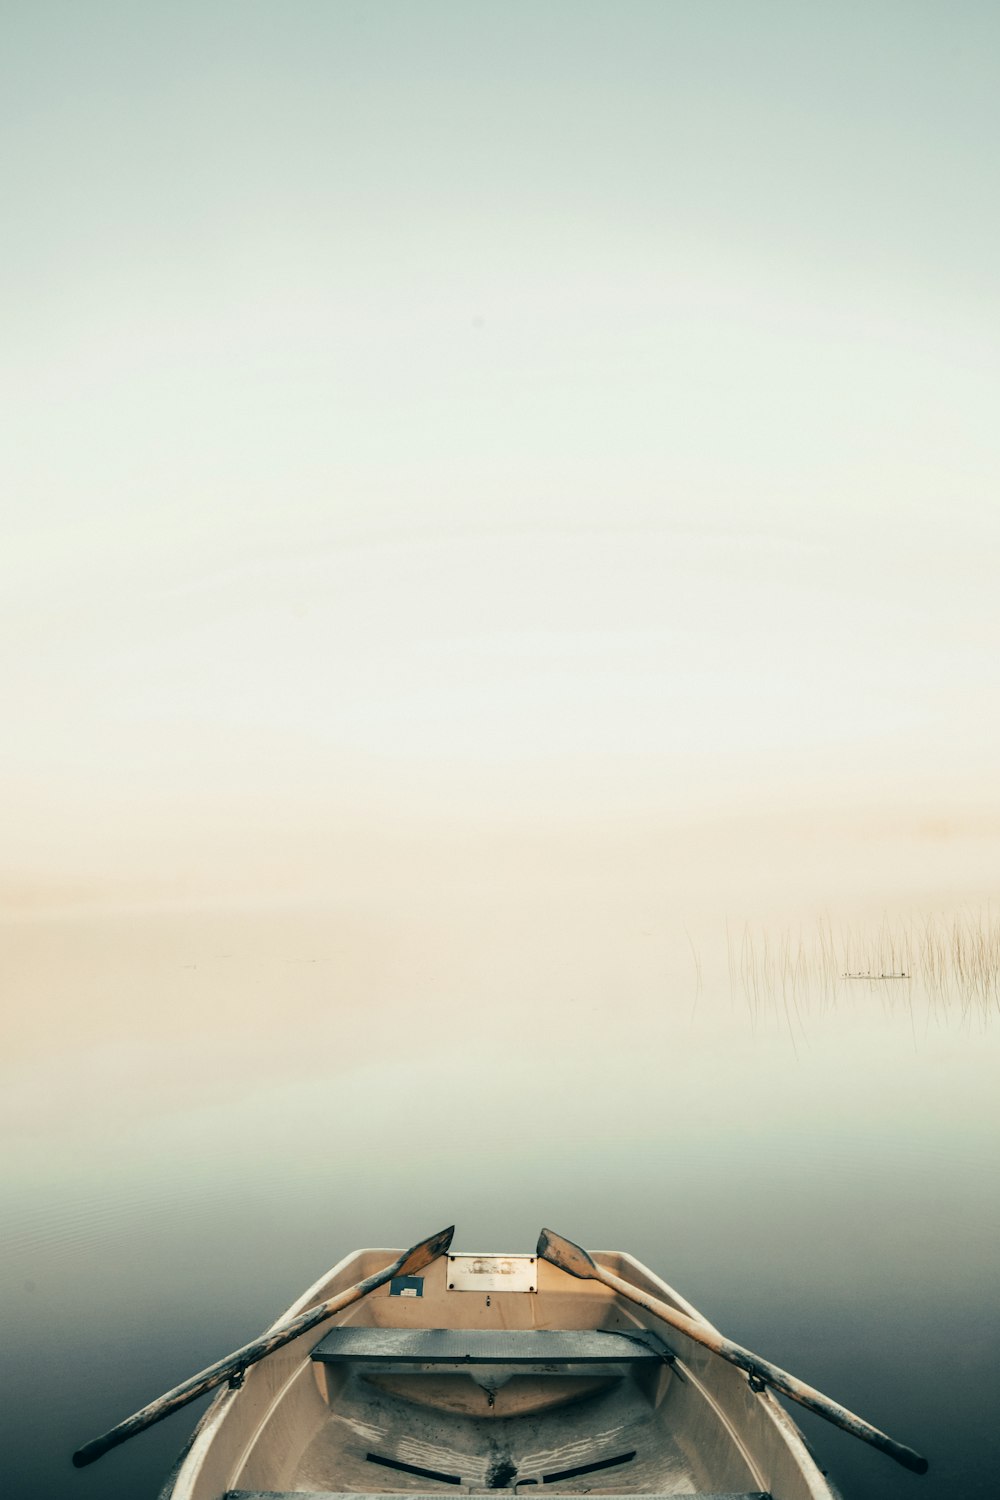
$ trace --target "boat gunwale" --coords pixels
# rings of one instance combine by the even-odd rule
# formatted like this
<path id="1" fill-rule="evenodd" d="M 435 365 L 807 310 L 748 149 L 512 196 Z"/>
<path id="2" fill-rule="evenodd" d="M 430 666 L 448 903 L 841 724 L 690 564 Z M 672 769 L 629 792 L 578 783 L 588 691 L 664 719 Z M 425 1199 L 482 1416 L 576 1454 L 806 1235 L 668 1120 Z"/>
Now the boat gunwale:
<path id="1" fill-rule="evenodd" d="M 220 1389 L 195 1426 L 159 1496 L 159 1500 L 198 1500 L 194 1488 L 220 1427 L 245 1387 Z M 838 1500 L 837 1493 L 821 1469 L 797 1423 L 768 1389 L 754 1393 L 789 1452 L 789 1456 L 809 1491 L 809 1500 Z M 383 1257 L 388 1264 L 400 1253 L 397 1248 L 365 1247 L 349 1252 L 298 1296 L 286 1311 L 274 1320 L 266 1332 L 271 1332 L 328 1298 L 338 1278 L 367 1259 Z M 595 1251 L 592 1258 L 640 1288 L 652 1290 L 710 1329 L 714 1327 L 697 1308 L 636 1257 L 626 1251 Z M 265 1412 L 232 1468 L 234 1475 L 246 1464 L 263 1428 L 310 1360 L 308 1353 L 289 1369 L 287 1376 L 271 1394 Z M 737 1429 L 703 1381 L 684 1361 L 685 1378 L 693 1381 L 702 1399 L 711 1407 L 752 1470 L 757 1470 Z M 587 1283 L 596 1301 L 622 1305 L 619 1296 L 599 1283 Z M 297 1350 L 299 1337 L 245 1373 L 249 1380 L 279 1356 Z M 304 1332 L 310 1334 L 309 1350 L 326 1335 L 336 1314 Z M 628 1316 L 634 1318 L 636 1308 L 629 1308 Z M 719 1356 L 709 1354 L 713 1363 Z"/>

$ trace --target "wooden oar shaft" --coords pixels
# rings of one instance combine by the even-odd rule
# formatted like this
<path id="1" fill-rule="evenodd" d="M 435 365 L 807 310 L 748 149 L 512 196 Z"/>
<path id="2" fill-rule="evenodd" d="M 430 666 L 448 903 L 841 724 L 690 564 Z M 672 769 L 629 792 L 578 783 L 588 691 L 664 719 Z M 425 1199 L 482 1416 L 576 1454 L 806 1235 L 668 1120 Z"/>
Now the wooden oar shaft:
<path id="1" fill-rule="evenodd" d="M 538 1254 L 572 1275 L 597 1280 L 705 1347 L 832 1423 L 884 1452 L 906 1468 L 916 1473 L 926 1473 L 928 1461 L 914 1450 L 898 1442 L 830 1398 L 763 1358 L 727 1339 L 710 1326 L 683 1313 L 597 1264 L 584 1250 L 544 1229 L 538 1243 Z"/>
<path id="2" fill-rule="evenodd" d="M 696 1341 L 793 1400 L 883 1451 L 914 1472 L 923 1473 L 927 1468 L 927 1461 L 912 1449 L 897 1442 L 880 1430 L 824 1394 L 764 1358 L 718 1334 L 715 1330 L 635 1287 L 610 1272 L 600 1278 L 610 1287 Z"/>
<path id="3" fill-rule="evenodd" d="M 133 1436 L 160 1421 L 288 1343 L 399 1274 L 413 1274 L 443 1253 L 450 1244 L 453 1228 L 449 1228 L 403 1254 L 393 1263 L 286 1323 L 243 1346 L 154 1400 L 101 1436 L 86 1443 L 72 1455 L 75 1467 L 84 1467 Z"/>

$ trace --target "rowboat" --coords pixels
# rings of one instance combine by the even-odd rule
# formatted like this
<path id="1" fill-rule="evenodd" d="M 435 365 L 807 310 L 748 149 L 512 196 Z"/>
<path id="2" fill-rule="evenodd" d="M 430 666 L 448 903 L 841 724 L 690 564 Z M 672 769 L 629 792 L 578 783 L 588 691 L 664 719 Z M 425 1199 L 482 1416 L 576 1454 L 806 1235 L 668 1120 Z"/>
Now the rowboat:
<path id="1" fill-rule="evenodd" d="M 670 1286 L 625 1252 L 589 1253 L 546 1230 L 534 1254 L 454 1254 L 448 1230 L 404 1253 L 367 1248 L 350 1254 L 300 1297 L 264 1335 L 156 1401 L 73 1456 L 80 1466 L 214 1386 L 223 1386 L 202 1416 L 160 1500 L 291 1500 L 295 1497 L 426 1496 L 537 1488 L 562 1497 L 583 1495 L 767 1497 L 771 1500 L 834 1500 L 835 1494 L 792 1419 L 770 1391 L 785 1381 L 799 1388 L 794 1398 L 818 1411 L 824 1402 L 864 1430 L 857 1433 L 919 1473 L 927 1467 L 921 1457 L 722 1335 Z"/>

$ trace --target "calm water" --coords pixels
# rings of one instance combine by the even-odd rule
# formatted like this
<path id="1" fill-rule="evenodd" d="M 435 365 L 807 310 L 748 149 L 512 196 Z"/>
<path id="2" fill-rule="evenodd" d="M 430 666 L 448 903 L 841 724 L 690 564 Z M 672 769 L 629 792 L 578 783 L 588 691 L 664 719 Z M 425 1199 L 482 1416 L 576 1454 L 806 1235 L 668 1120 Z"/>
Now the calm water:
<path id="1" fill-rule="evenodd" d="M 728 965 L 724 921 L 708 913 L 685 930 L 661 905 L 569 886 L 554 894 L 416 895 L 387 911 L 364 899 L 316 908 L 36 913 L 5 923 L 3 1358 L 4 1494 L 14 1500 L 151 1500 L 194 1419 L 188 1410 L 80 1473 L 69 1467 L 72 1448 L 261 1329 L 326 1267 L 357 1244 L 407 1245 L 454 1220 L 459 1248 L 528 1250 L 545 1223 L 593 1248 L 625 1247 L 666 1276 L 730 1336 L 782 1364 L 930 1457 L 933 1473 L 924 1481 L 804 1413 L 799 1420 L 847 1497 L 994 1496 L 1000 1455 L 996 1246 L 1000 1241 L 997 1082 L 1000 1028 L 993 1003 L 956 992 L 928 997 L 915 982 L 756 992 L 753 1005 Z"/>

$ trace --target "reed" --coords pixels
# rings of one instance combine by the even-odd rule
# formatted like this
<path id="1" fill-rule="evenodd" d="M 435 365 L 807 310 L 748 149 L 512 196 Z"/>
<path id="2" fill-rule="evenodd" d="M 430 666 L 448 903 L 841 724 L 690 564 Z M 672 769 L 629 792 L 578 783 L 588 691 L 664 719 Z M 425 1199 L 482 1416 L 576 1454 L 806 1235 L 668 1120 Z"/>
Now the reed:
<path id="1" fill-rule="evenodd" d="M 780 1006 L 789 1017 L 801 1000 L 834 1007 L 843 996 L 865 989 L 881 992 L 891 1004 L 894 991 L 910 995 L 918 987 L 931 1002 L 987 1010 L 1000 1006 L 1000 916 L 989 907 L 946 914 L 883 918 L 877 925 L 835 924 L 825 912 L 809 927 L 775 929 L 745 923 L 737 941 L 728 925 L 726 931 L 731 989 L 740 989 L 753 1016 Z"/>

